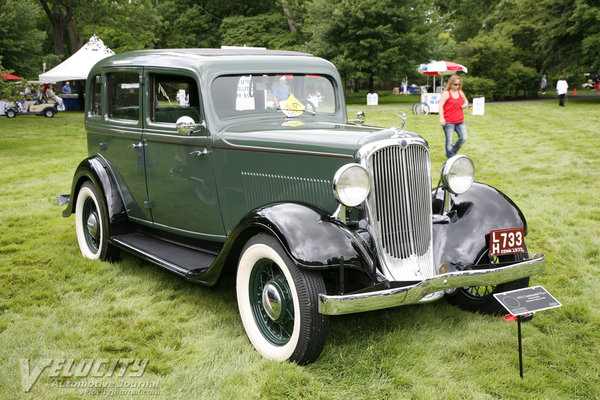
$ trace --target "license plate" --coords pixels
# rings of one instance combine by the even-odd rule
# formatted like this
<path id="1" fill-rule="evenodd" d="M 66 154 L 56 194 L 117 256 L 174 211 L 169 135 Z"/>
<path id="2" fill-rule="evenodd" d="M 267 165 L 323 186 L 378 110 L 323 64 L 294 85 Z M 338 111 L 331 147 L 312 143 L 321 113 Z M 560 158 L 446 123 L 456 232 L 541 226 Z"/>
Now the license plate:
<path id="1" fill-rule="evenodd" d="M 524 238 L 524 227 L 513 228 L 496 230 L 490 231 L 490 254 L 493 256 L 499 256 L 520 253 L 525 253 Z"/>

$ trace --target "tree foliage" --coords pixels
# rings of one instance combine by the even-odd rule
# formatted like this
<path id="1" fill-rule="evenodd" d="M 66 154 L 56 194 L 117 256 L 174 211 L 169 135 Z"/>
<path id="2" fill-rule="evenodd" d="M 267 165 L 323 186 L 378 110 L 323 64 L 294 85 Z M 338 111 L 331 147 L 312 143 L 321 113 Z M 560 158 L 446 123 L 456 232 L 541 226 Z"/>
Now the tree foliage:
<path id="1" fill-rule="evenodd" d="M 569 19 L 571 23 L 567 30 L 568 34 L 572 35 L 574 39 L 579 41 L 581 47 L 580 52 L 581 57 L 580 62 L 589 67 L 591 72 L 600 72 L 600 58 L 599 54 L 600 46 L 600 2 L 592 0 L 576 0 L 574 4 L 574 10 Z"/>
<path id="2" fill-rule="evenodd" d="M 265 22 L 274 11 L 279 11 L 279 21 L 275 22 L 276 27 L 287 23 L 281 8 L 281 0 L 275 0 L 259 2 L 248 2 L 244 0 L 230 0 L 226 2 L 218 0 L 192 1 L 183 0 L 168 0 L 160 2 L 157 7 L 158 13 L 161 17 L 161 21 L 157 29 L 159 41 L 156 46 L 165 48 L 182 47 L 217 47 L 222 46 L 224 37 L 230 45 L 241 45 L 246 44 L 238 40 L 247 39 L 239 33 L 246 32 L 253 36 L 252 42 L 262 41 L 257 36 L 262 33 L 269 35 L 272 31 L 266 31 L 263 26 Z M 252 24 L 257 24 L 256 29 L 252 31 Z M 239 22 L 242 26 L 236 26 L 234 22 Z M 228 22 L 228 18 L 235 18 Z"/>
<path id="3" fill-rule="evenodd" d="M 272 49 L 293 49 L 298 46 L 298 31 L 292 32 L 286 19 L 282 17 L 281 13 L 269 13 L 255 16 L 233 16 L 224 18 L 219 28 L 222 45 L 237 46 L 241 46 L 266 47 Z"/>
<path id="4" fill-rule="evenodd" d="M 84 0 L 38 0 L 43 10 L 51 24 L 52 28 L 53 52 L 59 56 L 66 54 L 65 49 L 65 34 L 68 34 L 71 41 L 69 46 L 73 49 L 73 52 L 77 50 L 80 40 L 75 28 L 75 23 L 78 11 L 83 11 L 84 7 Z"/>
<path id="5" fill-rule="evenodd" d="M 337 66 L 344 78 L 353 78 L 371 87 L 389 82 L 399 82 L 405 75 L 413 82 L 425 79 L 416 73 L 416 66 L 432 59 L 458 61 L 470 68 L 464 83 L 499 98 L 533 96 L 542 73 L 547 73 L 551 83 L 560 75 L 565 75 L 572 87 L 584 79 L 583 72 L 597 73 L 600 69 L 600 3 L 596 0 L 393 0 L 271 0 L 259 2 L 238 0 L 0 0 L 0 52 L 7 67 L 31 77 L 41 72 L 41 60 L 48 62 L 61 60 L 78 50 L 94 33 L 116 52 L 147 48 L 218 47 L 222 45 L 253 46 L 307 51 L 330 60 Z"/>
<path id="6" fill-rule="evenodd" d="M 498 0 L 436 0 L 435 2 L 440 18 L 438 22 L 444 29 L 451 33 L 452 38 L 458 42 L 466 41 L 478 35 L 480 31 L 486 28 L 485 20 L 494 10 Z"/>
<path id="7" fill-rule="evenodd" d="M 337 2 L 326 0 L 315 0 L 309 3 L 305 23 L 305 30 L 309 38 L 306 48 L 315 54 L 331 60 L 338 68 L 343 77 L 368 79 L 370 90 L 376 81 L 387 79 L 397 79 L 414 71 L 417 65 L 427 56 L 428 42 L 431 38 L 430 30 L 426 21 L 425 3 L 418 0 L 411 0 L 400 3 L 393 0 L 344 0 Z"/>
<path id="8" fill-rule="evenodd" d="M 98 35 L 112 50 L 118 53 L 124 51 L 153 48 L 159 41 L 156 32 L 161 23 L 161 19 L 152 0 L 95 0 L 94 18 L 81 27 L 81 31 L 86 40 L 94 34 Z"/>
<path id="9" fill-rule="evenodd" d="M 474 76 L 495 81 L 494 96 L 498 98 L 532 96 L 536 95 L 542 73 L 548 73 L 549 84 L 554 83 L 560 74 L 566 76 L 572 88 L 583 81 L 585 72 L 590 72 L 598 68 L 598 59 L 597 50 L 600 43 L 600 4 L 591 0 L 502 0 L 480 14 L 481 27 L 475 36 L 454 35 L 459 41 L 459 58 L 469 66 L 470 73 Z M 451 15 L 460 22 L 463 17 L 472 14 L 466 10 L 462 18 L 457 15 L 460 8 L 447 11 L 446 16 Z M 457 0 L 439 0 L 446 4 L 459 2 Z M 463 29 L 456 33 L 464 34 L 467 30 Z"/>
<path id="10" fill-rule="evenodd" d="M 38 5 L 31 0 L 8 0 L 0 2 L 0 54 L 2 57 L 2 62 L 6 68 L 16 71 L 19 75 L 33 75 L 41 63 L 40 57 L 42 53 L 43 42 L 46 36 L 46 33 L 38 29 L 36 25 L 40 9 Z"/>
<path id="11" fill-rule="evenodd" d="M 2 57 L 0 57 L 0 100 L 9 101 L 13 102 L 19 100 L 19 95 L 20 89 L 19 84 L 14 81 L 6 79 L 2 79 L 1 77 L 7 74 L 11 74 L 15 71 L 2 67 Z"/>

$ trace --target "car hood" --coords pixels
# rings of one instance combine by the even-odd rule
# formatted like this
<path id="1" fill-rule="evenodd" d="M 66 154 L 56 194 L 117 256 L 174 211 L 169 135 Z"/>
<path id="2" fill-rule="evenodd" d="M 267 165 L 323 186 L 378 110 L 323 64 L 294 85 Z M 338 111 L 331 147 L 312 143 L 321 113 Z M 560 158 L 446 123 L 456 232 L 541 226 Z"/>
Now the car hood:
<path id="1" fill-rule="evenodd" d="M 251 123 L 245 122 L 228 126 L 217 136 L 231 148 L 258 148 L 276 151 L 311 153 L 351 158 L 355 157 L 357 151 L 366 144 L 376 141 L 389 139 L 398 133 L 399 129 L 347 124 L 343 124 L 327 122 L 308 122 L 296 120 L 278 121 L 263 121 L 259 123 Z M 416 133 L 401 131 L 404 136 L 419 137 Z"/>

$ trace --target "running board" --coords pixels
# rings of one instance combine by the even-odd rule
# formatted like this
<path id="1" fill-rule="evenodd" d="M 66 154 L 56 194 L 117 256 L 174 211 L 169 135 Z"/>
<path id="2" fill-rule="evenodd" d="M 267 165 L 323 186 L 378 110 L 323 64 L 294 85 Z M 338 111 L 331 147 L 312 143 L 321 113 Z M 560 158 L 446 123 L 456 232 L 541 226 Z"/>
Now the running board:
<path id="1" fill-rule="evenodd" d="M 216 257 L 216 255 L 174 243 L 165 241 L 142 233 L 128 233 L 111 237 L 109 242 L 117 247 L 153 263 L 186 278 L 201 275 L 211 266 Z"/>

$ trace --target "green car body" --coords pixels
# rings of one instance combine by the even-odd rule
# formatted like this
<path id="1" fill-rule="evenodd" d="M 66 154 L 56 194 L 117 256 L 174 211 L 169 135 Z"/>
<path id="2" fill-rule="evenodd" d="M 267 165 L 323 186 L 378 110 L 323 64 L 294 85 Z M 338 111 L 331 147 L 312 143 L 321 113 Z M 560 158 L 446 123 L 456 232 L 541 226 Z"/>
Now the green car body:
<path id="1" fill-rule="evenodd" d="M 495 189 L 476 182 L 466 193 L 454 194 L 449 186 L 432 192 L 428 143 L 418 135 L 401 129 L 370 127 L 348 122 L 341 79 L 331 62 L 298 52 L 239 49 L 148 50 L 124 53 L 100 61 L 88 75 L 85 124 L 88 140 L 88 156 L 76 170 L 64 217 L 75 212 L 77 236 L 84 257 L 114 260 L 120 250 L 126 250 L 200 284 L 214 285 L 227 268 L 237 273 L 236 290 L 241 319 L 252 344 L 267 358 L 305 363 L 315 361 L 325 344 L 328 316 L 435 300 L 446 294 L 461 307 L 480 311 L 499 312 L 491 293 L 527 285 L 530 275 L 543 271 L 545 264 L 543 254 L 528 258 L 525 249 L 499 257 L 489 255 L 489 231 L 510 228 L 527 229 L 524 217 L 512 201 Z"/>

